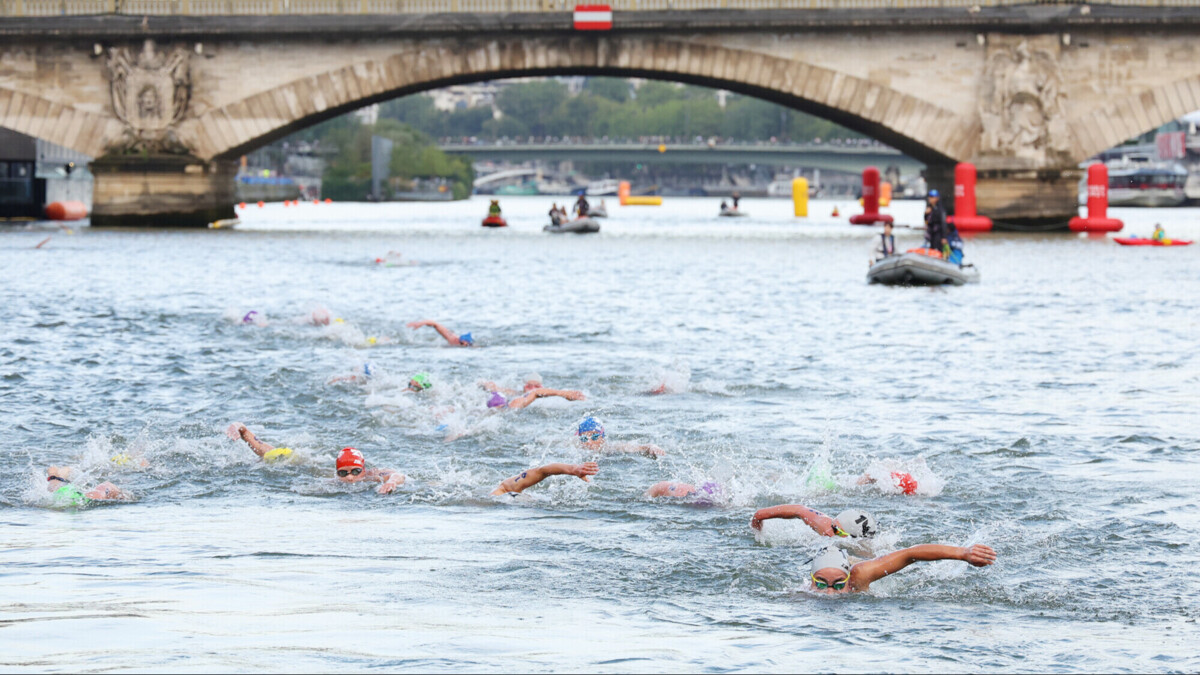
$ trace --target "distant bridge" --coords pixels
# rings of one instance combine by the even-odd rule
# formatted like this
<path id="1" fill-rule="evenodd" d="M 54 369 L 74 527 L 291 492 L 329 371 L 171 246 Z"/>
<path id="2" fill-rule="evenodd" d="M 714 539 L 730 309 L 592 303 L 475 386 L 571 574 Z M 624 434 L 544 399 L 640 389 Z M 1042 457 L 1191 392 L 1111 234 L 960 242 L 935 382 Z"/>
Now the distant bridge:
<path id="1" fill-rule="evenodd" d="M 858 172 L 870 164 L 882 169 L 888 166 L 898 166 L 904 175 L 915 175 L 925 167 L 923 163 L 885 146 L 833 146 L 826 144 L 787 144 L 783 145 L 751 144 L 721 144 L 710 146 L 704 144 L 582 143 L 511 143 L 463 144 L 441 144 L 442 151 L 452 154 L 468 155 L 477 160 L 504 160 L 512 162 L 578 160 L 654 164 L 703 164 L 784 166 L 831 171 Z"/>

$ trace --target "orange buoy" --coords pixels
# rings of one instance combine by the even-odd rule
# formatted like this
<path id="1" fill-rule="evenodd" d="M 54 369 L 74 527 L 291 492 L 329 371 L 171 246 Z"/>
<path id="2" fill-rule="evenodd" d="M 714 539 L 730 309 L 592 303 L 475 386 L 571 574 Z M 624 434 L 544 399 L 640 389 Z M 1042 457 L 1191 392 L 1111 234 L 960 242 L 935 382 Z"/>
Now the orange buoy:
<path id="1" fill-rule="evenodd" d="M 265 205 L 264 201 L 261 201 L 261 200 L 257 202 L 257 206 L 262 209 Z"/>
<path id="2" fill-rule="evenodd" d="M 831 216 L 832 217 L 836 218 L 840 216 L 839 210 L 835 204 L 832 211 Z"/>
<path id="3" fill-rule="evenodd" d="M 333 200 L 330 198 L 325 198 L 324 202 L 327 204 L 331 204 Z"/>
<path id="4" fill-rule="evenodd" d="M 57 221 L 65 221 L 80 220 L 87 217 L 88 213 L 86 205 L 78 201 L 62 201 L 48 204 L 45 208 L 45 212 L 47 219 Z"/>
<path id="5" fill-rule="evenodd" d="M 243 210 L 246 208 L 246 204 L 245 202 L 241 202 L 238 204 L 238 208 Z"/>
<path id="6" fill-rule="evenodd" d="M 313 199 L 313 204 L 316 205 L 320 203 L 319 199 Z"/>

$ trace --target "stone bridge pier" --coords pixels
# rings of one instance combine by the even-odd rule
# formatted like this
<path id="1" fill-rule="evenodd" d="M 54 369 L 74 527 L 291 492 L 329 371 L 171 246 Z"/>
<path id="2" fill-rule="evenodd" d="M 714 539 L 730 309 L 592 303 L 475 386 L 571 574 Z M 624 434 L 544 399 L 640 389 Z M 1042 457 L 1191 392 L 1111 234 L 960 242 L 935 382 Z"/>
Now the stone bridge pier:
<path id="1" fill-rule="evenodd" d="M 570 13 L 220 16 L 122 16 L 0 18 L 0 125 L 90 154 L 96 158 L 93 225 L 198 226 L 232 214 L 235 161 L 240 155 L 307 126 L 375 102 L 457 83 L 513 77 L 575 74 L 644 77 L 704 85 L 752 95 L 821 116 L 881 140 L 926 165 L 929 183 L 950 193 L 954 163 L 971 160 L 978 167 L 978 209 L 1009 229 L 1054 229 L 1075 214 L 1080 163 L 1096 153 L 1200 107 L 1200 9 L 1066 5 L 802 10 L 618 11 L 612 32 L 572 32 Z"/>

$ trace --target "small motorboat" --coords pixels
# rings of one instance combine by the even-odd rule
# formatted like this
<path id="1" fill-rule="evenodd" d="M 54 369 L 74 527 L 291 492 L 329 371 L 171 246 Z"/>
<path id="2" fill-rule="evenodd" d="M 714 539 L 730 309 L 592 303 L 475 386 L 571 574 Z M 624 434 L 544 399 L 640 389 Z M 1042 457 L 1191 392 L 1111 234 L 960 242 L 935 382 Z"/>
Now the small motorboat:
<path id="1" fill-rule="evenodd" d="M 508 225 L 505 219 L 498 215 L 489 215 L 483 219 L 482 224 L 483 227 L 489 227 L 493 228 L 502 227 L 507 227 Z"/>
<path id="2" fill-rule="evenodd" d="M 742 211 L 739 209 L 730 208 L 722 208 L 719 213 L 719 217 L 745 217 L 749 215 L 747 212 Z"/>
<path id="3" fill-rule="evenodd" d="M 240 219 L 236 218 L 232 218 L 230 219 L 221 219 L 208 223 L 208 229 L 232 229 L 240 224 Z"/>
<path id="4" fill-rule="evenodd" d="M 1191 240 L 1167 239 L 1166 238 L 1159 240 L 1147 238 L 1134 237 L 1125 238 L 1119 237 L 1113 239 L 1120 245 L 1127 246 L 1187 246 L 1193 243 Z"/>
<path id="5" fill-rule="evenodd" d="M 558 233 L 575 233 L 579 234 L 600 232 L 600 225 L 593 217 L 583 217 L 559 224 L 548 225 L 543 228 L 545 232 Z"/>
<path id="6" fill-rule="evenodd" d="M 605 206 L 592 206 L 588 212 L 588 216 L 594 218 L 607 218 L 608 216 L 607 211 Z"/>
<path id="7" fill-rule="evenodd" d="M 868 283 L 875 284 L 914 286 L 921 285 L 962 285 L 966 283 L 978 283 L 980 279 L 979 271 L 972 265 L 960 265 L 923 253 L 910 251 L 900 255 L 889 256 L 878 261 L 871 266 L 867 275 Z"/>

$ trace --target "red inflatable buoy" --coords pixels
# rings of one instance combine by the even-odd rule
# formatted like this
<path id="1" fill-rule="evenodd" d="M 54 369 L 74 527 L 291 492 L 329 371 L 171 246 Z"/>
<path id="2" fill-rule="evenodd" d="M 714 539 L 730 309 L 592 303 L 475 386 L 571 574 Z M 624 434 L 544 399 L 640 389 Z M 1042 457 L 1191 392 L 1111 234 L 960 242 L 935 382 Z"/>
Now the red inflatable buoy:
<path id="1" fill-rule="evenodd" d="M 955 172 L 955 214 L 947 219 L 961 232 L 984 232 L 991 231 L 993 227 L 992 220 L 985 216 L 976 215 L 976 197 L 975 190 L 977 179 L 976 167 L 970 163 L 963 162 L 956 165 Z"/>
<path id="2" fill-rule="evenodd" d="M 1088 187 L 1087 208 L 1087 218 L 1075 216 L 1069 220 L 1069 230 L 1076 232 L 1117 232 L 1123 229 L 1123 220 L 1108 218 L 1106 213 L 1108 204 L 1108 174 L 1107 167 L 1101 163 L 1093 163 L 1088 169 L 1087 189 Z"/>
<path id="3" fill-rule="evenodd" d="M 57 221 L 65 221 L 80 220 L 88 216 L 88 211 L 86 205 L 78 201 L 52 202 L 45 207 L 45 212 L 47 219 Z"/>
<path id="4" fill-rule="evenodd" d="M 507 227 L 507 222 L 502 217 L 489 215 L 483 219 L 482 226 L 487 227 Z"/>
<path id="5" fill-rule="evenodd" d="M 868 166 L 863 170 L 862 177 L 863 203 L 864 213 L 851 216 L 849 220 L 851 224 L 864 225 L 872 225 L 878 223 L 893 223 L 893 216 L 879 213 L 880 183 L 880 172 L 875 166 Z"/>

